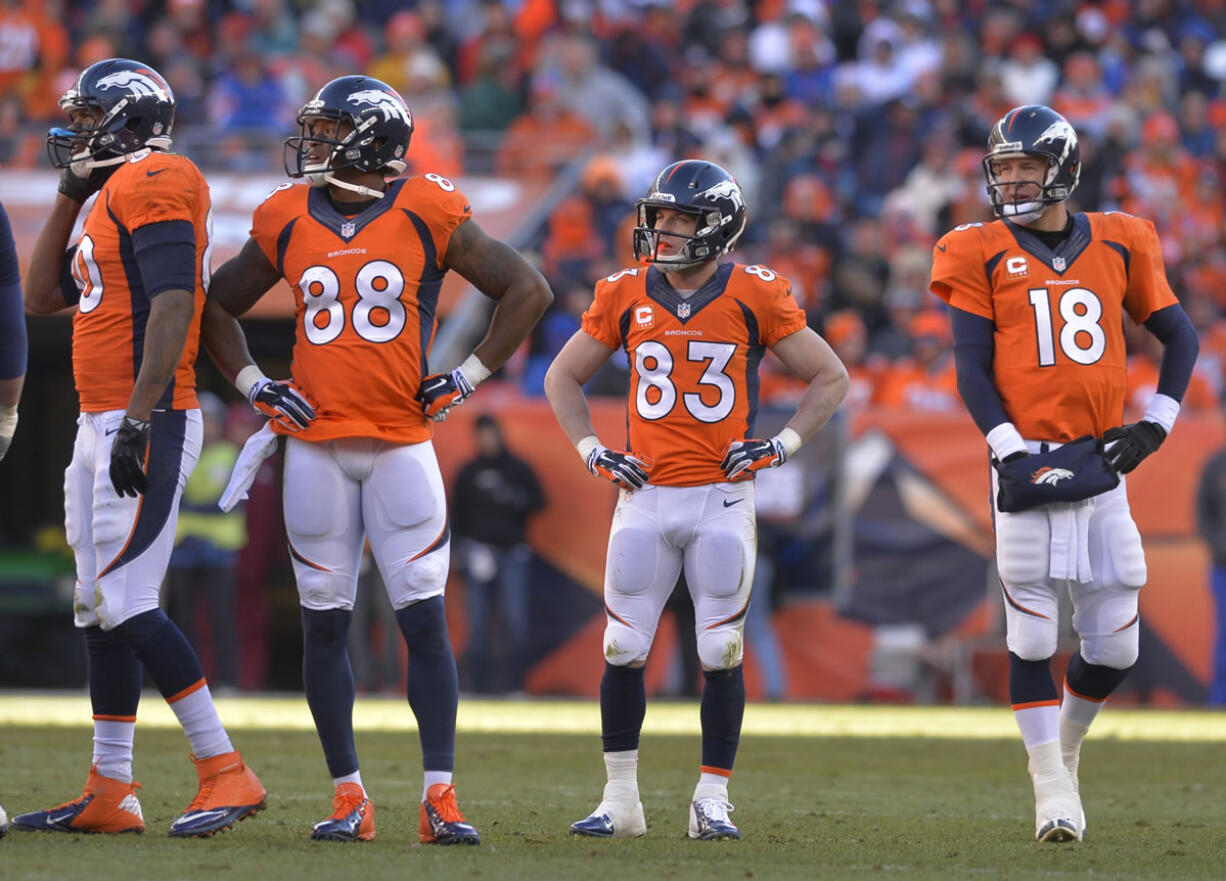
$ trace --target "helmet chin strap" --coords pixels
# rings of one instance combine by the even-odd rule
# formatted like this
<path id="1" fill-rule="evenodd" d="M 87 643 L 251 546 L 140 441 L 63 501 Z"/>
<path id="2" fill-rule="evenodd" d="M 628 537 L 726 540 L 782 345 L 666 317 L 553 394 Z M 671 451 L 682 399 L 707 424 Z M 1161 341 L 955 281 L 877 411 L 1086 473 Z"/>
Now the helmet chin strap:
<path id="1" fill-rule="evenodd" d="M 1011 220 L 1022 223 L 1030 223 L 1040 218 L 1049 205 L 1041 202 L 1024 202 L 1022 203 L 1009 203 L 1001 206 L 1001 215 Z"/>
<path id="2" fill-rule="evenodd" d="M 319 187 L 330 185 L 366 196 L 380 199 L 385 196 L 385 192 L 360 185 L 341 180 L 328 171 L 324 170 L 308 171 L 304 176 L 312 187 Z"/>

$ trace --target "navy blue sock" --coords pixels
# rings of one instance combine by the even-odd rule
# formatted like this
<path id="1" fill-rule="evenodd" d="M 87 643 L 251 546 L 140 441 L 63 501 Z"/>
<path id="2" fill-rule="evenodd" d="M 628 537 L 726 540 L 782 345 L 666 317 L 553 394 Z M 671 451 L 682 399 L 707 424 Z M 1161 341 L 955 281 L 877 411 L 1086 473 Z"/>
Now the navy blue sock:
<path id="1" fill-rule="evenodd" d="M 90 698 L 94 716 L 135 717 L 142 689 L 143 671 L 142 664 L 126 641 L 113 631 L 105 631 L 94 625 L 84 630 L 87 648 Z"/>
<path id="2" fill-rule="evenodd" d="M 1010 701 L 1013 706 L 1041 702 L 1058 701 L 1058 693 L 1050 671 L 1050 658 L 1036 661 L 1024 660 L 1009 651 L 1009 661 L 1010 665 L 1009 680 Z"/>
<path id="3" fill-rule="evenodd" d="M 440 595 L 407 606 L 396 611 L 396 617 L 408 648 L 407 698 L 418 723 L 424 771 L 454 771 L 456 716 L 458 702 L 458 674 L 446 624 L 444 598 Z"/>
<path id="4" fill-rule="evenodd" d="M 627 751 L 637 749 L 646 708 L 644 667 L 634 668 L 610 664 L 606 661 L 600 689 L 600 697 L 602 728 L 602 746 L 604 752 Z"/>
<path id="5" fill-rule="evenodd" d="M 316 610 L 300 608 L 304 640 L 303 655 L 303 679 L 306 698 L 313 717 L 330 775 L 335 778 L 355 773 L 359 768 L 352 722 L 355 686 L 346 646 L 352 610 L 340 609 Z"/>
<path id="6" fill-rule="evenodd" d="M 1079 651 L 1070 658 L 1066 673 L 1066 680 L 1069 690 L 1080 696 L 1098 701 L 1105 700 L 1123 681 L 1131 670 L 1133 665 L 1123 669 L 1091 664 L 1085 661 Z"/>
<path id="7" fill-rule="evenodd" d="M 204 674 L 196 653 L 180 630 L 160 608 L 131 617 L 111 631 L 124 640 L 151 675 L 162 696 L 169 699 L 204 679 Z"/>
<path id="8" fill-rule="evenodd" d="M 705 683 L 701 700 L 700 713 L 702 733 L 702 765 L 704 769 L 717 769 L 731 773 L 739 741 L 746 699 L 743 675 L 743 666 L 739 664 L 733 668 L 722 670 L 703 670 Z"/>

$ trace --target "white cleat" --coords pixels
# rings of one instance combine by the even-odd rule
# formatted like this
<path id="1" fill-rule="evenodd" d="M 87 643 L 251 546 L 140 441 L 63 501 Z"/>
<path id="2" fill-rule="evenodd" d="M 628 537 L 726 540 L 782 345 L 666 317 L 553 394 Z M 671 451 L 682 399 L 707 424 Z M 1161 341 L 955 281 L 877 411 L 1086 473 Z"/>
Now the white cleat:
<path id="1" fill-rule="evenodd" d="M 1083 813 L 1080 800 L 1072 776 L 1061 766 L 1060 773 L 1046 777 L 1033 779 L 1036 799 L 1036 839 L 1041 842 L 1061 842 L 1082 840 L 1084 833 Z"/>
<path id="2" fill-rule="evenodd" d="M 723 795 L 695 799 L 690 805 L 688 837 L 692 839 L 709 840 L 738 840 L 742 837 L 736 826 L 730 821 L 729 814 L 734 808 Z"/>
<path id="3" fill-rule="evenodd" d="M 607 783 L 602 801 L 588 817 L 570 825 L 569 831 L 572 835 L 607 838 L 643 837 L 647 830 L 643 809 L 636 787 Z"/>
<path id="4" fill-rule="evenodd" d="M 1078 796 L 1078 803 L 1081 807 L 1080 824 L 1083 839 L 1088 829 L 1084 809 L 1080 802 L 1079 791 L 1079 778 L 1078 774 L 1079 764 L 1079 747 L 1073 751 L 1062 750 L 1062 756 L 1063 762 L 1070 774 L 1074 791 Z"/>

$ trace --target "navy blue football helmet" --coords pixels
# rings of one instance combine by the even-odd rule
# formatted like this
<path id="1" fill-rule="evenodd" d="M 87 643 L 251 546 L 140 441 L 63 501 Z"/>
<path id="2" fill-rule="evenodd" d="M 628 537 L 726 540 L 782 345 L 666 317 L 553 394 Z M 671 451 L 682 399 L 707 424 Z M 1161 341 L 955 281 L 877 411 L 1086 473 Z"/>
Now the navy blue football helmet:
<path id="1" fill-rule="evenodd" d="M 286 140 L 284 158 L 287 175 L 296 178 L 307 177 L 313 183 L 322 183 L 323 174 L 346 168 L 354 168 L 362 172 L 382 171 L 396 176 L 406 169 L 405 158 L 413 130 L 412 116 L 403 98 L 390 85 L 371 77 L 351 75 L 335 79 L 325 85 L 302 108 L 297 118 L 301 133 Z M 311 133 L 311 123 L 321 119 L 335 120 L 338 124 L 338 137 L 329 138 Z M 324 144 L 332 147 L 328 159 L 322 163 L 311 164 L 308 153 L 312 144 Z M 341 124 L 347 124 L 349 131 L 340 131 Z"/>
<path id="2" fill-rule="evenodd" d="M 59 106 L 66 114 L 86 108 L 102 115 L 92 128 L 75 122 L 67 127 L 52 128 L 47 135 L 48 154 L 52 164 L 59 169 L 73 165 L 82 170 L 118 164 L 126 155 L 146 148 L 169 149 L 176 105 L 174 94 L 165 79 L 150 66 L 130 59 L 114 58 L 95 63 L 82 72 L 73 85 L 60 99 Z"/>
<path id="3" fill-rule="evenodd" d="M 684 160 L 668 166 L 657 176 L 647 195 L 636 202 L 637 220 L 633 240 L 634 256 L 663 268 L 679 268 L 713 260 L 731 251 L 746 226 L 747 212 L 743 193 L 731 175 L 718 165 L 701 160 Z M 655 229 L 657 210 L 665 208 L 696 215 L 700 219 L 695 233 L 686 237 L 670 232 L 667 236 L 687 239 L 674 255 L 662 256 L 657 254 L 662 233 Z"/>
<path id="4" fill-rule="evenodd" d="M 1037 217 L 1048 205 L 1067 200 L 1078 185 L 1081 167 L 1078 138 L 1072 126 L 1062 115 L 1044 105 L 1025 105 L 1009 111 L 994 125 L 989 135 L 983 166 L 989 197 L 994 211 L 999 217 L 1020 219 Z M 1045 180 L 1038 184 L 1037 195 L 1026 194 L 1025 198 L 1005 199 L 1004 187 L 1011 185 L 999 181 L 995 172 L 995 159 L 1036 156 L 1048 163 Z"/>

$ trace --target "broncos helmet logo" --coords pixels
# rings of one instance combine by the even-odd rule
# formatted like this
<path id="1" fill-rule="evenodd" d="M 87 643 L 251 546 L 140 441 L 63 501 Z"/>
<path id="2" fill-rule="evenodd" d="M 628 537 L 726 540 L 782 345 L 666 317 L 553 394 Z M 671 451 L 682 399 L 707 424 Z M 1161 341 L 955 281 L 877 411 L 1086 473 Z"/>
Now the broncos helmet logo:
<path id="1" fill-rule="evenodd" d="M 99 79 L 96 84 L 96 88 L 103 90 L 117 89 L 137 98 L 146 97 L 154 97 L 161 101 L 169 101 L 173 100 L 169 92 L 169 87 L 155 75 L 148 71 L 123 70 L 108 75 Z"/>
<path id="2" fill-rule="evenodd" d="M 1060 119 L 1047 127 L 1034 141 L 1035 146 L 1044 143 L 1055 143 L 1062 138 L 1064 144 L 1060 159 L 1061 165 L 1067 159 L 1073 145 L 1077 144 L 1077 136 L 1072 126 L 1065 119 Z"/>
<path id="3" fill-rule="evenodd" d="M 399 119 L 407 125 L 412 126 L 412 120 L 411 115 L 407 107 L 399 97 L 393 94 L 375 89 L 369 89 L 353 93 L 347 97 L 348 103 L 354 104 L 361 108 L 369 106 L 381 111 L 384 121 Z M 359 110 L 355 115 L 361 114 Z"/>
<path id="4" fill-rule="evenodd" d="M 717 198 L 729 198 L 734 204 L 734 210 L 739 210 L 745 207 L 743 195 L 738 185 L 733 180 L 722 180 L 703 191 L 699 195 L 713 200 Z"/>
<path id="5" fill-rule="evenodd" d="M 1060 482 L 1074 477 L 1074 473 L 1069 469 L 1046 466 L 1037 470 L 1032 474 L 1030 482 L 1035 485 L 1045 485 L 1054 486 Z"/>

